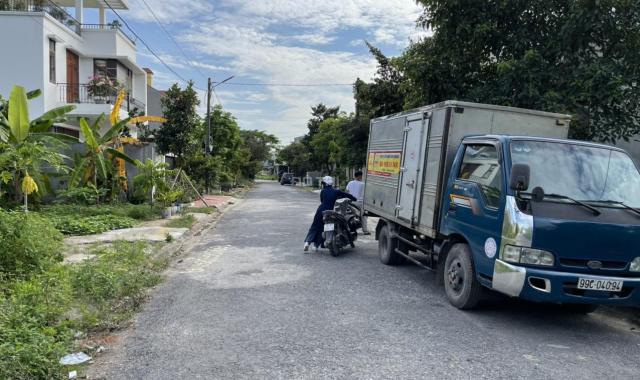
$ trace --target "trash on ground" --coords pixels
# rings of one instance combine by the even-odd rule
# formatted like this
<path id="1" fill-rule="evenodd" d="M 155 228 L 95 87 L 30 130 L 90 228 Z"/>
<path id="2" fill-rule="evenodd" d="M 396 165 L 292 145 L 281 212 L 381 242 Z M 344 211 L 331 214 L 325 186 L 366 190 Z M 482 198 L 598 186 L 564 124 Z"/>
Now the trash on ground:
<path id="1" fill-rule="evenodd" d="M 65 365 L 75 365 L 84 363 L 92 359 L 91 358 L 91 357 L 83 352 L 79 352 L 79 353 L 70 354 L 66 355 L 60 359 L 60 364 Z"/>
<path id="2" fill-rule="evenodd" d="M 68 375 L 68 379 L 77 379 L 77 371 L 70 371 Z"/>

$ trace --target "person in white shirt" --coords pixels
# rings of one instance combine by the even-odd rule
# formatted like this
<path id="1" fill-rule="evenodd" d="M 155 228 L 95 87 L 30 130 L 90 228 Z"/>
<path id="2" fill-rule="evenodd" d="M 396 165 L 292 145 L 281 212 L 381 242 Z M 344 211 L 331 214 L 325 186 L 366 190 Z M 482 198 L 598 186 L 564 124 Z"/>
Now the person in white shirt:
<path id="1" fill-rule="evenodd" d="M 362 171 L 356 171 L 354 175 L 354 180 L 350 181 L 346 188 L 347 192 L 355 197 L 358 200 L 354 203 L 361 209 L 361 213 L 362 229 L 365 236 L 370 234 L 367 223 L 367 218 L 364 214 L 363 209 L 363 205 L 364 189 L 365 185 L 362 181 Z"/>

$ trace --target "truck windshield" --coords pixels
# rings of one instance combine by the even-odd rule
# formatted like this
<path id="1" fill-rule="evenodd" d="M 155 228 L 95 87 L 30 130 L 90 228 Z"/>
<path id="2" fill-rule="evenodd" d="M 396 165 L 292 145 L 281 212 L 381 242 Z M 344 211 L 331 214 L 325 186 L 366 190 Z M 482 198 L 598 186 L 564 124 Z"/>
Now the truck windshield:
<path id="1" fill-rule="evenodd" d="M 605 202 L 615 208 L 618 202 L 634 208 L 640 208 L 640 173 L 629 156 L 622 152 L 610 149 L 570 143 L 524 140 L 513 140 L 510 145 L 512 164 L 527 164 L 530 168 L 530 181 L 529 190 L 540 187 L 548 194 L 560 194 L 580 201 L 599 202 Z"/>

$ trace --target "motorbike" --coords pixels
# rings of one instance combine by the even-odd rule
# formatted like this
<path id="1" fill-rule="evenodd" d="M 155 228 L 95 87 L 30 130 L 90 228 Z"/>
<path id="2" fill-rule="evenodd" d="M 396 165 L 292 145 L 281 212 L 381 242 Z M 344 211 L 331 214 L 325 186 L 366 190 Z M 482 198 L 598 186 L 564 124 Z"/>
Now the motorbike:
<path id="1" fill-rule="evenodd" d="M 353 204 L 350 199 L 345 198 L 337 200 L 333 210 L 323 211 L 324 233 L 323 231 L 324 244 L 329 250 L 332 256 L 338 256 L 344 248 L 349 245 L 353 248 L 356 248 L 354 243 L 357 239 L 357 229 L 361 228 L 361 210 Z"/>

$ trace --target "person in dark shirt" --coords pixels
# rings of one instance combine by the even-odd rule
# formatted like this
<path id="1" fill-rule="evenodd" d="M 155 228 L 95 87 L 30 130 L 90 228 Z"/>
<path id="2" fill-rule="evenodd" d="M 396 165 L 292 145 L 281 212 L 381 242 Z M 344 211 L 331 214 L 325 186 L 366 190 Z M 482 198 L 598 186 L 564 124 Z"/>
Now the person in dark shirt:
<path id="1" fill-rule="evenodd" d="M 311 244 L 313 243 L 316 249 L 323 244 L 323 240 L 322 234 L 324 225 L 323 220 L 323 211 L 332 210 L 334 207 L 336 200 L 343 198 L 348 198 L 354 201 L 358 200 L 353 196 L 340 190 L 333 188 L 333 178 L 329 176 L 324 176 L 323 181 L 324 187 L 320 194 L 320 199 L 321 203 L 316 211 L 313 222 L 305 239 L 304 248 L 304 252 L 307 253 Z"/>

